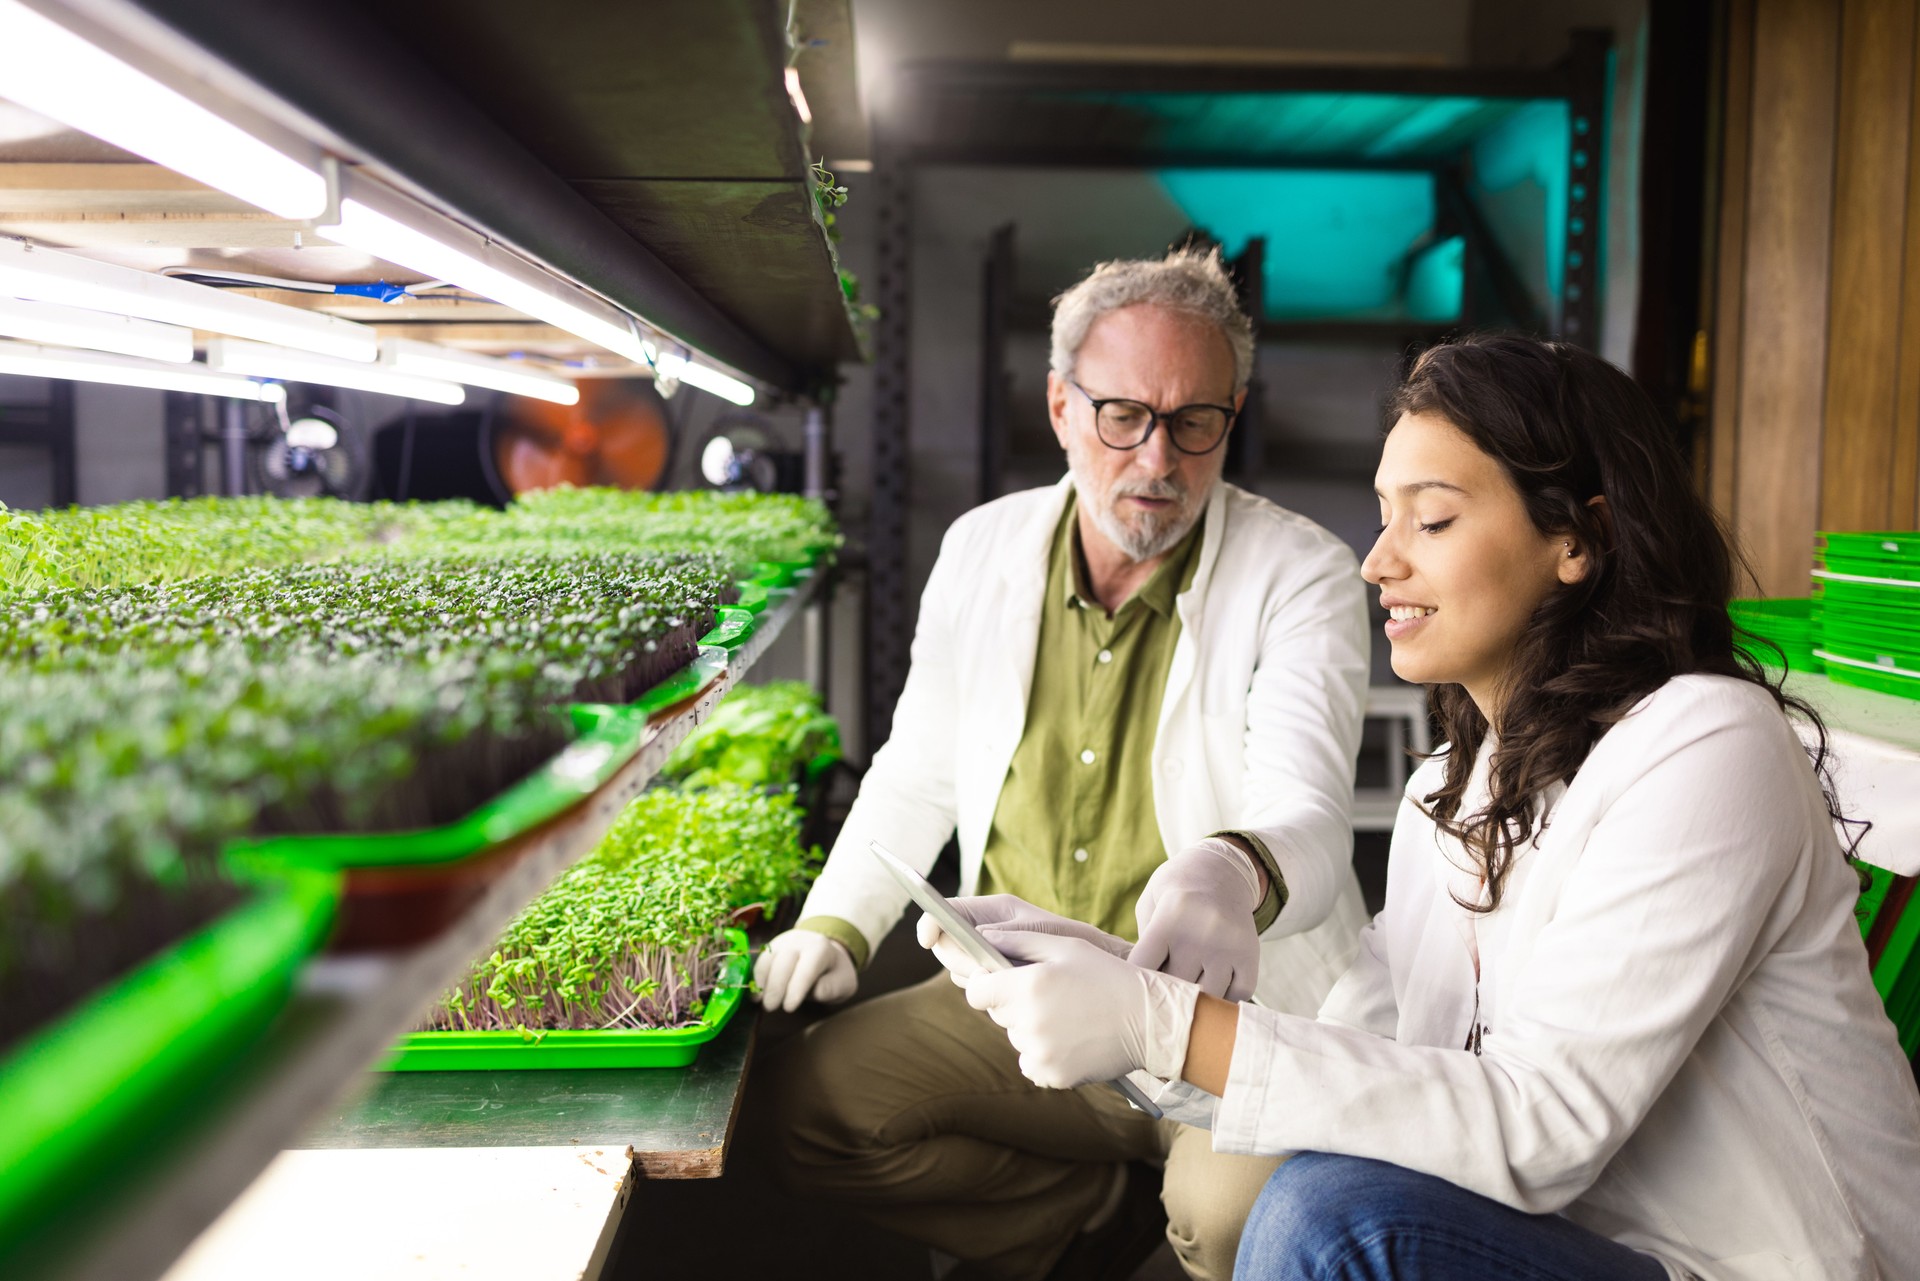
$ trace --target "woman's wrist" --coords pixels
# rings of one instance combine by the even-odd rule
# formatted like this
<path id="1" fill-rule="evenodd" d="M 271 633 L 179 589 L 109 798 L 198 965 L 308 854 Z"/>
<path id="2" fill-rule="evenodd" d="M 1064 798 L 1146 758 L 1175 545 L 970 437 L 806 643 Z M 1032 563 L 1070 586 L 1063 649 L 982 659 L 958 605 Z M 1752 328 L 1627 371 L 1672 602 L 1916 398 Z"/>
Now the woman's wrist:
<path id="1" fill-rule="evenodd" d="M 1223 1096 L 1235 1047 L 1240 1005 L 1201 993 L 1195 1007 L 1181 1079 L 1217 1097 Z"/>

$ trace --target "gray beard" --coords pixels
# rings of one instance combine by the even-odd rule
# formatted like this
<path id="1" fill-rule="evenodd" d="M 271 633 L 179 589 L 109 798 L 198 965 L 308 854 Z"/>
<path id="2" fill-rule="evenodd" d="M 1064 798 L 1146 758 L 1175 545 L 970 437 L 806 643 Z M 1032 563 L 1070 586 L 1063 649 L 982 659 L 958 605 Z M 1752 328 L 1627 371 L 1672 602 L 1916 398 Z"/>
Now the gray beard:
<path id="1" fill-rule="evenodd" d="M 1137 523 L 1130 524 L 1120 519 L 1113 510 L 1114 496 L 1099 493 L 1084 474 L 1074 451 L 1069 451 L 1069 467 L 1079 499 L 1091 516 L 1097 529 L 1126 556 L 1136 563 L 1155 558 L 1172 549 L 1190 532 L 1197 520 L 1203 504 L 1191 501 L 1192 496 L 1167 486 L 1162 490 L 1148 492 L 1148 496 L 1175 498 L 1179 505 L 1165 517 L 1142 513 Z"/>

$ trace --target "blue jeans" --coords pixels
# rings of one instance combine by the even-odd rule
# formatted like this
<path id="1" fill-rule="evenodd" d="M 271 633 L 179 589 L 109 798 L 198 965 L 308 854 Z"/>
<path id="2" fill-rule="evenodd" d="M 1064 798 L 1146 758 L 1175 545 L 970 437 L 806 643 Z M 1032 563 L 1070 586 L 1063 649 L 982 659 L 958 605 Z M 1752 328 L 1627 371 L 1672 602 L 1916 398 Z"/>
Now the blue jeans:
<path id="1" fill-rule="evenodd" d="M 1241 1239 L 1233 1276 L 1244 1281 L 1663 1281 L 1667 1271 L 1655 1260 L 1554 1215 L 1529 1215 L 1433 1176 L 1375 1160 L 1309 1152 L 1282 1163 L 1261 1192 Z"/>

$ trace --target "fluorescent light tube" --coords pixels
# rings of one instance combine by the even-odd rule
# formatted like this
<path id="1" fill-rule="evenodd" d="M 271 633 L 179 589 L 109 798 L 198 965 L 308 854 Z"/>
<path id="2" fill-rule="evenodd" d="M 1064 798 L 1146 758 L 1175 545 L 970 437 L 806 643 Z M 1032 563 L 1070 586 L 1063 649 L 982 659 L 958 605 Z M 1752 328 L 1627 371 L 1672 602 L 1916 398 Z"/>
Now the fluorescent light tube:
<path id="1" fill-rule="evenodd" d="M 209 286 L 98 261 L 0 237 L 0 297 L 21 298 L 134 316 L 149 320 L 240 337 L 346 359 L 372 362 L 378 355 L 377 335 L 370 326 L 255 298 L 236 296 Z"/>
<path id="2" fill-rule="evenodd" d="M 207 360 L 209 367 L 223 372 L 295 382 L 344 387 L 454 406 L 464 403 L 465 389 L 454 383 L 402 374 L 382 365 L 335 360 L 298 351 L 234 339 L 216 338 L 209 342 Z"/>
<path id="3" fill-rule="evenodd" d="M 318 228 L 324 237 L 440 281 L 444 281 L 545 322 L 637 362 L 641 359 L 639 339 L 626 313 L 549 274 L 464 227 L 389 190 L 350 174 L 341 174 L 342 194 L 338 223 Z"/>
<path id="4" fill-rule="evenodd" d="M 122 315 L 44 302 L 0 297 L 0 335 L 32 342 L 104 351 L 173 363 L 192 362 L 194 354 L 192 329 Z"/>
<path id="5" fill-rule="evenodd" d="M 321 215 L 327 204 L 326 183 L 316 167 L 301 162 L 118 57 L 15 0 L 0 0 L 0 96 L 241 199 L 281 218 L 301 221 Z"/>
<path id="6" fill-rule="evenodd" d="M 572 380 L 516 362 L 470 353 L 441 345 L 402 338 L 390 338 L 381 343 L 381 363 L 397 372 L 484 387 L 570 406 L 579 402 L 580 392 Z"/>
<path id="7" fill-rule="evenodd" d="M 750 406 L 755 400 L 755 391 L 751 385 L 711 367 L 696 363 L 677 353 L 657 352 L 653 344 L 647 343 L 645 349 L 645 358 L 655 369 L 657 377 L 667 380 L 674 380 L 709 392 L 740 406 Z"/>
<path id="8" fill-rule="evenodd" d="M 271 403 L 283 402 L 286 393 L 279 385 L 209 370 L 206 365 L 180 365 L 86 351 L 65 350 L 0 340 L 0 374 L 103 383 L 220 396 Z"/>

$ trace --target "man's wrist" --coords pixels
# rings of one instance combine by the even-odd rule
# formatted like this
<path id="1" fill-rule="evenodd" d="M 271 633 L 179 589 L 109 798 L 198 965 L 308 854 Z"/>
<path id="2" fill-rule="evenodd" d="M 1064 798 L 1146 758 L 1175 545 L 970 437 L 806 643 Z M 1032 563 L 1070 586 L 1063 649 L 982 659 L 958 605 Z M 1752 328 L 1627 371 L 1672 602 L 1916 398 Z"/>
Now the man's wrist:
<path id="1" fill-rule="evenodd" d="M 1287 902 L 1287 889 L 1276 859 L 1263 839 L 1252 831 L 1233 830 L 1213 833 L 1213 837 L 1230 842 L 1238 850 L 1251 859 L 1260 872 L 1264 889 L 1253 912 L 1256 931 L 1263 933 L 1271 926 Z"/>
<path id="2" fill-rule="evenodd" d="M 841 918 L 825 915 L 819 915 L 805 918 L 796 923 L 794 928 L 824 935 L 845 947 L 851 956 L 856 970 L 863 970 L 870 958 L 871 948 L 861 931 L 851 923 Z"/>

